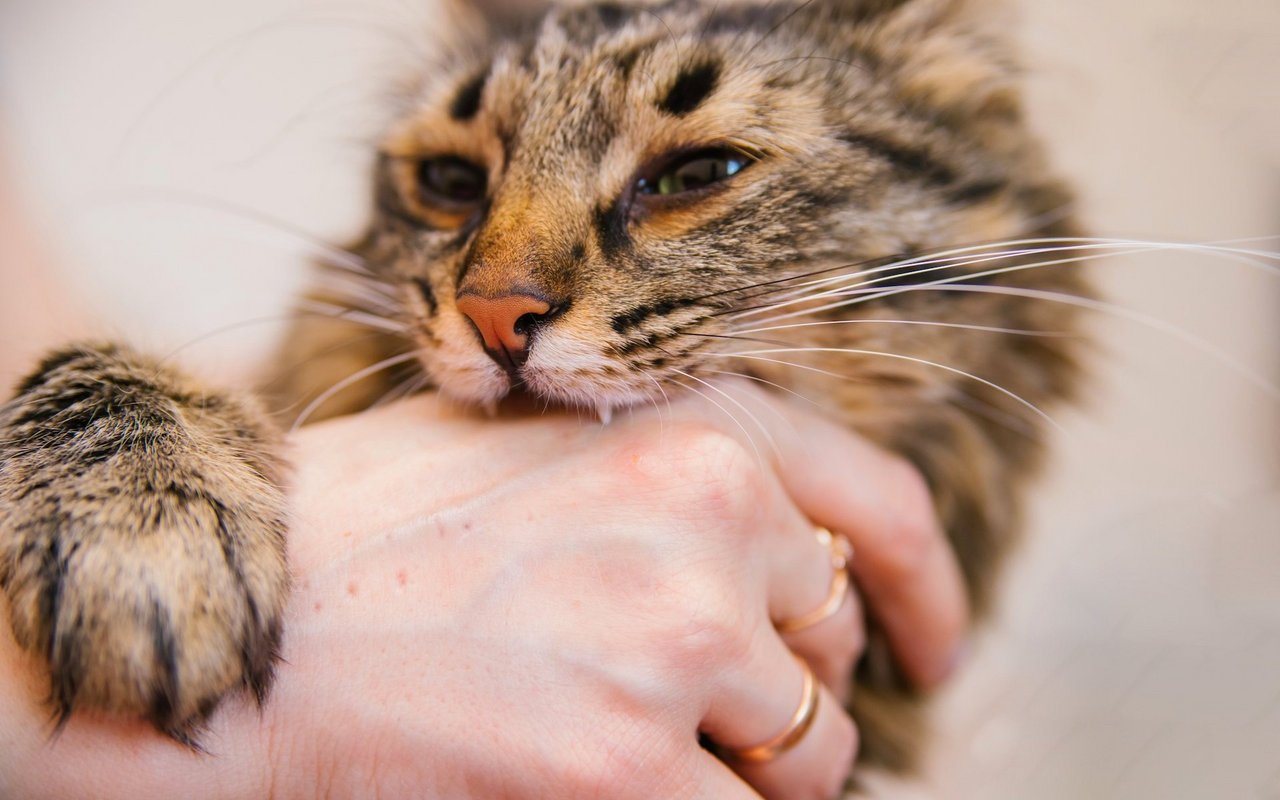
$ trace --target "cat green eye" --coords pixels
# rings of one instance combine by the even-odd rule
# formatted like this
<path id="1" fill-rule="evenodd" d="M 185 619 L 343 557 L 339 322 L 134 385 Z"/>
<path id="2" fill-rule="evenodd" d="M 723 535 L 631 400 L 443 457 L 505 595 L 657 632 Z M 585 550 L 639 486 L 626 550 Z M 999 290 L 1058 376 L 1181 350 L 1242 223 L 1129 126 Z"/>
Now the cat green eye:
<path id="1" fill-rule="evenodd" d="M 739 152 L 728 148 L 718 148 L 694 152 L 665 165 L 660 173 L 653 176 L 640 179 L 637 184 L 637 192 L 647 195 L 670 196 L 699 190 L 723 181 L 739 173 L 751 163 L 750 158 Z"/>
<path id="2" fill-rule="evenodd" d="M 451 156 L 426 159 L 418 165 L 417 172 L 419 191 L 423 201 L 429 205 L 449 210 L 463 210 L 477 205 L 484 199 L 487 189 L 487 174 L 481 167 L 463 159 Z"/>

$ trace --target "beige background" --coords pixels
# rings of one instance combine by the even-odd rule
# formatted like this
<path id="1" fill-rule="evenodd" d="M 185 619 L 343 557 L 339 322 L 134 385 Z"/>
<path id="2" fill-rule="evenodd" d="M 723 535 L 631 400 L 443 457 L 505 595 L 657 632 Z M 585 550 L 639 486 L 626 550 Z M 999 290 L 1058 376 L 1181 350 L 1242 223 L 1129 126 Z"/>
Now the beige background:
<path id="1" fill-rule="evenodd" d="M 1280 383 L 1280 276 L 1239 263 L 1198 254 L 1164 254 L 1104 262 L 1096 268 L 1114 303 L 1177 326 L 1174 335 L 1121 319 L 1098 319 L 1103 365 L 1085 413 L 1064 415 L 1058 460 L 1037 501 L 1032 536 L 1011 579 L 1002 617 L 942 702 L 942 742 L 929 777 L 911 787 L 882 786 L 883 796 L 962 798 L 1280 798 L 1280 403 L 1202 347 L 1217 348 L 1246 368 Z M 28 190 L 79 290 L 120 332 L 166 352 L 182 345 L 189 364 L 232 376 L 263 351 L 275 325 L 249 321 L 276 315 L 301 281 L 308 235 L 338 241 L 360 228 L 367 140 L 379 128 L 378 88 L 441 27 L 430 5 L 409 0 L 362 2 L 107 0 L 0 0 L 0 103 Z M 1090 220 L 1101 235 L 1204 241 L 1280 234 L 1280 3 L 1270 0 L 1025 1 L 1023 28 L 1034 117 L 1053 145 L 1059 165 L 1081 184 Z M 264 214 L 308 233 L 288 235 Z M 1280 249 L 1277 238 L 1251 246 Z"/>

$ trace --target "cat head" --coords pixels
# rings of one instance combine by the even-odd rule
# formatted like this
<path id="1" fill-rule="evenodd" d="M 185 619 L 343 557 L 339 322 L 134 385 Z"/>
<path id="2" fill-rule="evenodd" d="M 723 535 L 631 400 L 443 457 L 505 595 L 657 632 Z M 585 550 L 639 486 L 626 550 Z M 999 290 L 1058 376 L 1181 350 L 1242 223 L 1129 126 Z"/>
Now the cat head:
<path id="1" fill-rule="evenodd" d="M 1013 68 L 996 13 L 979 0 L 802 0 L 707 4 L 679 0 L 663 3 L 606 3 L 548 10 L 519 25 L 490 25 L 483 36 L 456 48 L 406 94 L 403 113 L 381 142 L 376 179 L 377 212 L 362 252 L 371 267 L 402 291 L 406 319 L 429 375 L 443 391 L 466 402 L 489 403 L 519 387 L 553 402 L 592 408 L 632 405 L 724 364 L 708 356 L 734 343 L 733 313 L 765 302 L 764 286 L 890 256 L 1027 232 L 1048 202 L 1033 189 L 1040 174 L 1036 149 L 1021 123 Z"/>

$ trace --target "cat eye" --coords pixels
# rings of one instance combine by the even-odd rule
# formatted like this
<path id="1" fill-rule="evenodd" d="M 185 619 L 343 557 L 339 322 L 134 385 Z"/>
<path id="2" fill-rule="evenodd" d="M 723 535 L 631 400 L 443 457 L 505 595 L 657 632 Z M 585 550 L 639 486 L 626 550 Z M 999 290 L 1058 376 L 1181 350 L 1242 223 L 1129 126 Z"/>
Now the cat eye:
<path id="1" fill-rule="evenodd" d="M 673 161 L 668 161 L 650 176 L 642 177 L 636 184 L 637 193 L 644 195 L 671 196 L 700 190 L 721 182 L 739 173 L 751 163 L 751 158 L 731 148 L 712 148 L 687 154 Z"/>
<path id="2" fill-rule="evenodd" d="M 450 156 L 426 159 L 418 164 L 417 171 L 418 187 L 422 201 L 430 206 L 450 211 L 463 211 L 478 205 L 485 197 L 487 189 L 487 172 L 477 165 L 460 158 Z"/>

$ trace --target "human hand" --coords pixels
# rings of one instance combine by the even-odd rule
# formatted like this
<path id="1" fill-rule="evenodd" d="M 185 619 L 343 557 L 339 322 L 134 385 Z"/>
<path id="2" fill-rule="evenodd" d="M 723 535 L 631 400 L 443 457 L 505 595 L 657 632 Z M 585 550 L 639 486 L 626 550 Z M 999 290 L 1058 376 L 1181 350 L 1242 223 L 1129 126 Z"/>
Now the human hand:
<path id="1" fill-rule="evenodd" d="M 873 596 L 892 607 L 882 617 L 908 672 L 926 685 L 942 678 L 965 625 L 964 602 L 955 565 L 936 527 L 923 483 L 909 467 L 836 427 L 742 386 L 724 387 L 769 430 L 747 443 L 735 424 L 701 402 L 678 404 L 669 417 L 645 416 L 602 431 L 567 420 L 507 420 L 478 424 L 470 435 L 435 424 L 416 441 L 403 434 L 421 427 L 411 419 L 388 422 L 413 470 L 399 461 L 392 484 L 377 478 L 386 456 L 376 456 L 364 485 L 350 486 L 351 502 L 328 500 L 351 518 L 326 517 L 318 527 L 398 529 L 394 518 L 368 519 L 369 498 L 386 497 L 383 507 L 392 512 L 419 505 L 450 510 L 428 522 L 463 549 L 446 556 L 431 541 L 412 564 L 449 563 L 453 578 L 423 609 L 432 617 L 453 606 L 470 612 L 435 630 L 449 633 L 453 653 L 403 678 L 453 696 L 478 695 L 466 672 L 450 685 L 444 663 L 488 652 L 489 700 L 508 711 L 472 765 L 493 780 L 507 769 L 505 780 L 479 793 L 573 796 L 584 775 L 607 796 L 747 796 L 694 743 L 698 729 L 723 746 L 744 746 L 766 739 L 784 725 L 797 702 L 800 673 L 773 633 L 768 620 L 795 617 L 821 603 L 831 577 L 827 555 L 814 544 L 808 517 L 850 534 L 858 549 L 858 576 Z M 828 796 L 847 771 L 855 743 L 851 722 L 834 706 L 832 694 L 843 694 L 861 645 L 860 611 L 851 599 L 835 617 L 786 641 L 812 662 L 832 691 L 823 695 L 818 725 L 795 750 L 769 765 L 737 768 L 768 797 Z M 343 552 L 330 535 L 328 548 L 294 560 L 302 573 L 331 571 Z M 342 693 L 345 669 L 303 670 L 301 674 L 332 681 L 332 693 Z M 414 479 L 450 468 L 466 480 L 424 487 Z M 344 453 L 360 453 L 367 428 L 353 421 Z M 347 590 L 365 591 L 363 575 L 392 574 L 388 564 L 348 577 Z M 539 664 L 550 672 L 520 670 L 523 680 L 512 683 L 503 665 Z M 467 719 L 455 720 L 458 741 L 476 737 Z M 332 579 L 326 591 L 314 581 L 301 592 L 340 595 Z M 460 502 L 459 483 L 486 489 Z M 299 507 L 324 507 L 324 499 L 303 495 Z M 777 445 L 775 480 L 765 437 Z M 418 750 L 393 731 L 411 761 Z M 600 698 L 627 699 L 625 714 Z M 803 501 L 798 515 L 782 487 Z M 397 547 L 377 548 L 391 558 L 404 557 Z M 394 621 L 413 615 L 409 608 L 385 616 Z M 566 741 L 541 735 L 551 724 Z M 400 531 L 417 530 L 429 521 L 420 518 Z M 412 666 L 412 651 L 391 661 Z"/>
<path id="2" fill-rule="evenodd" d="M 727 748 L 748 746 L 772 737 L 794 712 L 802 674 L 769 621 L 799 616 L 822 602 L 831 568 L 805 516 L 854 535 L 860 561 L 894 565 L 903 557 L 864 531 L 914 515 L 919 497 L 895 485 L 894 460 L 841 431 L 740 387 L 729 389 L 771 426 L 781 483 L 727 420 L 695 403 L 678 403 L 667 417 L 643 412 L 604 431 L 569 419 L 475 421 L 453 418 L 434 397 L 304 431 L 299 437 L 291 557 L 297 578 L 279 682 L 261 720 L 245 707 L 225 709 L 207 740 L 216 758 L 193 757 L 132 731 L 130 745 L 149 754 L 148 764 L 167 767 L 208 794 L 219 786 L 224 796 L 402 793 L 436 796 L 756 797 L 697 743 L 699 730 Z M 832 795 L 849 767 L 855 746 L 855 730 L 829 690 L 824 690 L 814 727 L 795 749 L 766 765 L 738 769 L 767 798 L 816 797 Z M 851 599 L 836 616 L 787 640 L 833 688 L 841 689 L 861 646 L 858 609 Z M 103 752 L 103 722 L 75 719 L 55 747 Z M 925 574 L 933 561 L 912 555 L 901 574 Z M 931 648 L 907 648 L 925 675 Z M 786 497 L 801 497 L 804 515 Z M 862 491 L 847 492 L 854 475 Z"/>

